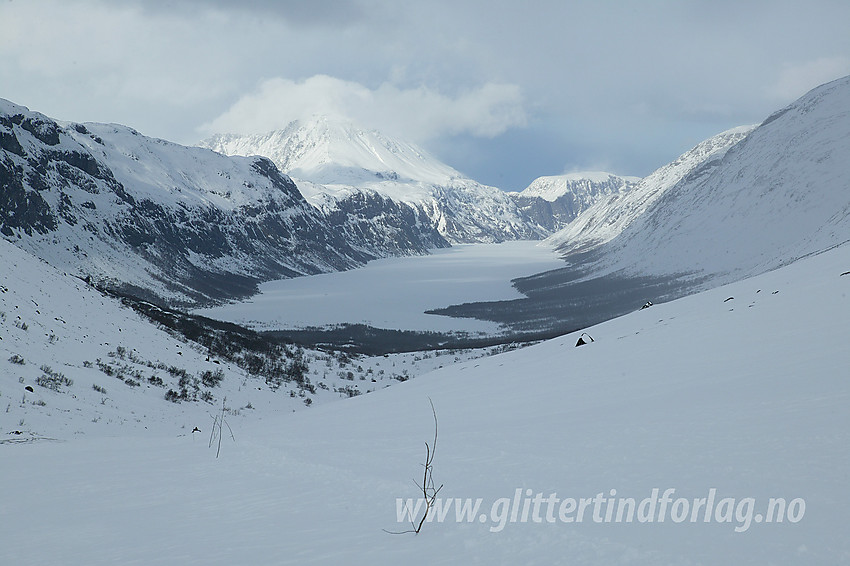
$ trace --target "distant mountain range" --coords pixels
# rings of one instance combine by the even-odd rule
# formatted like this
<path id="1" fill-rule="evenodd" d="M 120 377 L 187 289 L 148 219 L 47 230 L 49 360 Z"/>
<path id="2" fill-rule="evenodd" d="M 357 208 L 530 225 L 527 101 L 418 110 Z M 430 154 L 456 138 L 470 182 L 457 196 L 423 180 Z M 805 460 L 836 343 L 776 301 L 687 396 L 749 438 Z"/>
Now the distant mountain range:
<path id="1" fill-rule="evenodd" d="M 266 157 L 228 157 L 204 148 L 186 147 L 142 135 L 121 125 L 63 123 L 7 101 L 0 101 L 0 232 L 22 248 L 60 268 L 115 289 L 166 303 L 194 305 L 250 295 L 260 281 L 352 268 L 379 257 L 425 253 L 449 244 L 543 238 L 557 223 L 548 217 L 522 212 L 512 196 L 469 179 L 414 146 L 340 121 L 320 119 L 265 136 L 242 138 L 219 136 L 214 147 L 230 152 L 269 153 L 291 171 L 310 178 L 298 181 L 301 190 Z"/>
<path id="2" fill-rule="evenodd" d="M 583 172 L 552 176 L 539 177 L 521 192 L 509 193 L 524 214 L 551 232 L 562 229 L 572 222 L 576 217 L 598 201 L 619 197 L 629 192 L 641 179 L 637 177 L 623 177 L 604 172 Z"/>
<path id="3" fill-rule="evenodd" d="M 317 117 L 309 121 L 295 121 L 282 130 L 256 135 L 241 136 L 230 134 L 215 135 L 199 145 L 229 155 L 261 155 L 270 158 L 282 171 L 291 176 L 306 198 L 329 215 L 356 216 L 362 226 L 383 213 L 377 205 L 370 210 L 376 217 L 357 215 L 357 203 L 365 200 L 407 210 L 436 229 L 445 240 L 451 243 L 497 242 L 516 239 L 538 239 L 548 235 L 552 230 L 521 211 L 512 197 L 497 188 L 483 185 L 463 175 L 413 144 L 391 138 L 379 132 L 362 128 L 347 120 Z"/>
<path id="4" fill-rule="evenodd" d="M 850 77 L 821 86 L 756 127 L 736 128 L 712 137 L 642 180 L 597 172 L 541 177 L 520 193 L 507 193 L 469 179 L 416 146 L 342 120 L 323 118 L 293 123 L 283 130 L 255 136 L 217 135 L 203 143 L 207 148 L 187 147 L 144 136 L 122 125 L 64 123 L 0 99 L 0 235 L 56 267 L 115 289 L 172 304 L 196 305 L 251 295 L 260 281 L 352 268 L 379 257 L 422 253 L 452 244 L 542 238 L 593 273 L 624 273 L 695 279 L 720 276 L 725 280 L 767 270 L 850 238 L 847 232 L 848 127 Z"/>
<path id="5" fill-rule="evenodd" d="M 610 190 L 588 204 L 569 223 L 547 239 L 547 243 L 566 254 L 578 251 L 586 251 L 609 241 L 621 232 L 633 221 L 640 216 L 659 198 L 672 187 L 684 180 L 703 176 L 718 164 L 728 150 L 747 136 L 756 126 L 744 126 L 731 129 L 705 140 L 670 163 L 661 167 L 643 179 L 630 178 L 629 191 Z"/>

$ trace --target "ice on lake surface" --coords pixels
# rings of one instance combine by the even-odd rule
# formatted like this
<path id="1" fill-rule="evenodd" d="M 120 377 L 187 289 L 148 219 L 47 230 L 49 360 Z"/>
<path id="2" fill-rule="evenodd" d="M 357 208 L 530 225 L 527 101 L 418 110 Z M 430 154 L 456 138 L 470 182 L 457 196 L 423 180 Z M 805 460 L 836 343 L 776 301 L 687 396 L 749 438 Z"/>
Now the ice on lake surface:
<path id="1" fill-rule="evenodd" d="M 511 284 L 512 279 L 562 267 L 564 263 L 552 250 L 534 241 L 520 241 L 497 244 L 456 245 L 448 249 L 434 250 L 431 255 L 376 260 L 359 269 L 269 282 L 261 285 L 259 294 L 244 302 L 200 310 L 196 313 L 263 329 L 283 329 L 330 325 L 342 323 L 362 323 L 381 328 L 447 332 L 493 332 L 499 328 L 496 323 L 424 314 L 428 310 L 467 302 L 504 300 L 524 297 Z"/>

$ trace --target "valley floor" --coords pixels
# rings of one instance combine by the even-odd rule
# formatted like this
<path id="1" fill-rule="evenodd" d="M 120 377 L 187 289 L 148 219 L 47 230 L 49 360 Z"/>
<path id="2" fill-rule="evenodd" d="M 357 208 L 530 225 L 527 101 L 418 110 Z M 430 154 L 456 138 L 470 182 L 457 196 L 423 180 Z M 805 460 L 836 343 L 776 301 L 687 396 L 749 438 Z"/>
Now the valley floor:
<path id="1" fill-rule="evenodd" d="M 445 332 L 493 333 L 499 330 L 498 324 L 467 318 L 455 318 L 425 314 L 429 310 L 466 302 L 504 300 L 524 297 L 511 284 L 511 279 L 561 267 L 565 264 L 552 250 L 536 241 L 515 241 L 498 244 L 456 245 L 450 248 L 434 250 L 430 255 L 376 260 L 361 268 L 347 271 L 263 283 L 259 294 L 246 301 L 209 309 L 197 310 L 196 314 L 237 323 L 257 329 L 274 330 L 360 323 L 384 329 Z"/>
<path id="2" fill-rule="evenodd" d="M 492 357 L 460 362 L 374 393 L 297 412 L 247 411 L 227 417 L 235 442 L 226 430 L 219 459 L 208 445 L 208 418 L 201 436 L 164 422 L 146 435 L 73 435 L 45 428 L 44 439 L 24 443 L 0 441 L 0 563 L 17 565 L 414 564 L 830 564 L 850 564 L 847 503 L 850 499 L 850 351 L 847 347 L 850 299 L 850 246 L 844 246 L 770 273 L 617 318 L 588 329 L 595 342 L 576 348 L 577 333 Z M 426 443 L 434 440 L 432 400 L 440 429 L 432 473 L 443 498 L 482 498 L 482 507 L 468 521 L 450 511 L 443 520 L 424 524 L 421 534 L 391 535 L 383 531 L 407 528 L 397 520 L 397 498 L 416 498 Z M 651 521 L 606 521 L 607 503 L 595 510 L 590 498 L 652 498 L 653 488 L 675 490 L 663 516 L 660 501 Z M 686 503 L 709 497 L 713 488 L 717 500 L 705 523 L 702 514 L 674 519 Z M 766 522 L 768 498 L 783 498 L 788 504 L 783 522 Z M 583 515 L 566 503 L 585 499 Z M 69 416 L 88 423 L 87 414 Z"/>

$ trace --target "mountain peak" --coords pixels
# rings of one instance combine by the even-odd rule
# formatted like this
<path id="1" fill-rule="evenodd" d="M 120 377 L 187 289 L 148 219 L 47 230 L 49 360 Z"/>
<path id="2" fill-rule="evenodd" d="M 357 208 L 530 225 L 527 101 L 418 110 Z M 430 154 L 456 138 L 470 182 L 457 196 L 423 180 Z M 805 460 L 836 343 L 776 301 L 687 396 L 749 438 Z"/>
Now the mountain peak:
<path id="1" fill-rule="evenodd" d="M 562 197 L 569 194 L 577 195 L 586 193 L 593 194 L 602 193 L 606 194 L 622 192 L 628 190 L 641 179 L 637 177 L 624 177 L 601 171 L 585 171 L 552 176 L 545 176 L 537 178 L 524 190 L 517 194 L 521 197 L 529 198 L 538 197 L 548 201 L 553 202 Z"/>
<path id="2" fill-rule="evenodd" d="M 416 145 L 390 137 L 376 130 L 367 129 L 347 118 L 330 115 L 315 115 L 309 119 L 293 121 L 284 128 L 262 134 L 247 135 L 227 134 L 212 136 L 198 145 L 229 155 L 263 155 L 272 159 L 280 169 L 296 178 L 325 185 L 348 185 L 355 186 L 382 178 L 401 179 L 433 183 L 444 183 L 462 176 L 459 172 L 438 160 Z"/>
<path id="3" fill-rule="evenodd" d="M 613 178 L 616 179 L 626 179 L 636 181 L 640 179 L 639 177 L 625 176 L 617 175 L 609 172 L 592 170 L 588 170 L 584 171 L 575 171 L 556 176 L 567 180 L 574 181 L 586 180 L 599 183 L 607 181 Z"/>

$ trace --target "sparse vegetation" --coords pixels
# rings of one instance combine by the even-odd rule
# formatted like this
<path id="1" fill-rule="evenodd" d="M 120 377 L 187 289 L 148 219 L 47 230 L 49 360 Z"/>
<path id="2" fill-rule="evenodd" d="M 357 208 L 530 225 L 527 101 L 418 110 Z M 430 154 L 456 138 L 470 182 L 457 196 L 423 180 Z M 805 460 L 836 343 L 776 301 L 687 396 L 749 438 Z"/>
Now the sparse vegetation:
<path id="1" fill-rule="evenodd" d="M 347 385 L 335 390 L 344 396 L 349 398 L 357 396 L 362 394 L 362 392 L 354 386 Z"/>
<path id="2" fill-rule="evenodd" d="M 200 378 L 203 385 L 207 387 L 215 387 L 220 385 L 224 378 L 224 373 L 221 369 L 217 369 L 214 371 L 210 371 L 208 370 L 202 373 Z"/>
<path id="3" fill-rule="evenodd" d="M 178 382 L 180 400 L 191 401 L 197 400 L 200 392 L 199 380 L 196 378 L 189 375 L 184 370 L 184 374 L 180 378 Z"/>
<path id="4" fill-rule="evenodd" d="M 425 509 L 423 514 L 418 523 L 411 522 L 411 529 L 398 532 L 384 531 L 392 534 L 419 533 L 435 502 L 438 494 L 444 485 L 436 487 L 433 476 L 433 463 L 436 451 L 436 447 L 438 435 L 438 423 L 433 401 L 429 398 L 435 425 L 435 433 L 432 445 L 425 442 L 426 450 L 425 460 L 423 466 L 423 478 L 421 484 L 416 484 L 420 491 L 425 502 Z"/>
<path id="5" fill-rule="evenodd" d="M 116 374 L 115 370 L 110 365 L 103 362 L 99 357 L 96 361 L 99 370 L 103 372 L 106 375 L 112 377 Z"/>
<path id="6" fill-rule="evenodd" d="M 263 378 L 271 389 L 276 390 L 284 383 L 291 382 L 306 392 L 315 393 L 315 388 L 308 379 L 309 368 L 302 349 L 287 343 L 285 339 L 273 337 L 243 328 L 237 325 L 188 314 L 105 289 L 100 290 L 105 293 L 117 297 L 126 305 L 132 308 L 172 334 L 198 344 L 206 350 L 210 359 L 217 357 L 230 361 L 253 376 Z M 168 372 L 179 379 L 185 377 L 185 370 L 169 367 Z M 132 352 L 116 348 L 115 356 L 120 358 L 122 354 L 129 359 L 133 359 Z M 212 372 L 207 378 L 217 379 L 216 373 Z M 199 379 L 203 380 L 206 373 L 202 373 Z M 192 397 L 188 387 L 186 392 Z"/>
<path id="7" fill-rule="evenodd" d="M 62 373 L 56 372 L 46 365 L 42 365 L 40 369 L 44 373 L 36 379 L 36 384 L 42 387 L 58 392 L 60 392 L 63 386 L 71 387 L 73 384 L 73 380 L 67 378 Z"/>
<path id="8" fill-rule="evenodd" d="M 221 442 L 223 434 L 223 426 L 227 426 L 231 437 L 235 443 L 235 438 L 231 429 L 224 416 L 230 411 L 226 406 L 226 396 L 222 401 L 221 410 L 219 414 L 214 417 L 210 438 L 209 447 L 212 447 L 213 443 L 217 440 L 217 447 L 216 458 L 218 458 L 220 454 Z"/>
<path id="9" fill-rule="evenodd" d="M 24 365 L 25 361 L 23 357 L 17 354 L 13 354 L 9 359 L 8 361 L 11 363 L 19 365 Z"/>
<path id="10" fill-rule="evenodd" d="M 317 400 L 311 397 L 320 389 L 347 397 L 354 397 L 377 389 L 354 386 L 360 382 L 376 384 L 384 380 L 405 381 L 416 375 L 422 366 L 432 367 L 440 356 L 461 361 L 519 347 L 517 343 L 479 349 L 442 348 L 431 351 L 389 354 L 383 349 L 378 355 L 390 359 L 372 358 L 376 355 L 343 350 L 305 351 L 301 346 L 291 343 L 281 334 L 255 332 L 235 325 L 188 314 L 110 291 L 101 289 L 106 294 L 114 296 L 152 321 L 185 345 L 185 349 L 179 344 L 180 354 L 190 350 L 204 352 L 209 369 L 190 364 L 188 357 L 186 367 L 142 359 L 133 348 L 117 344 L 105 360 L 98 359 L 94 365 L 106 375 L 119 379 L 132 388 L 145 384 L 162 387 L 165 399 L 172 402 L 214 402 L 214 389 L 222 386 L 227 370 L 222 363 L 235 365 L 243 371 L 240 389 L 247 387 L 251 377 L 260 378 L 271 391 L 286 390 L 291 398 L 300 398 L 308 406 Z M 419 336 L 428 341 L 440 339 L 440 335 Z M 383 337 L 398 337 L 393 333 Z"/>

